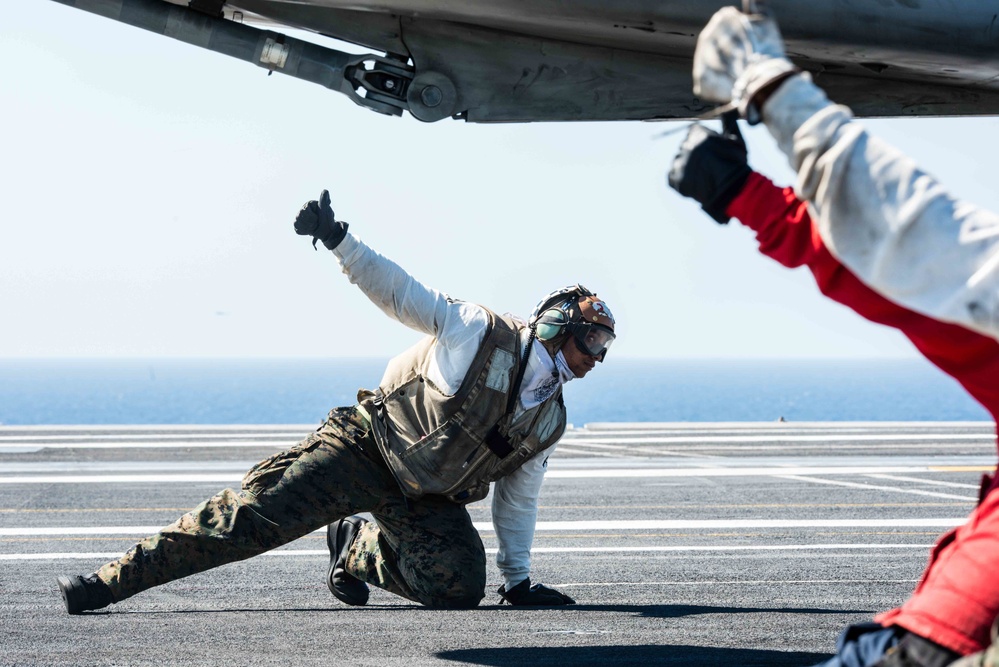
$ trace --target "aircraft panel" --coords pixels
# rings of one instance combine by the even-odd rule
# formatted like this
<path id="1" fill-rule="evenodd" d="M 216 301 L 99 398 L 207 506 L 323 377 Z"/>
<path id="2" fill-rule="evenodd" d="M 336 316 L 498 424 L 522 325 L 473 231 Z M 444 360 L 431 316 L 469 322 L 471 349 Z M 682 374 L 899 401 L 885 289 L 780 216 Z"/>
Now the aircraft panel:
<path id="1" fill-rule="evenodd" d="M 494 0 L 457 2 L 442 0 L 240 0 L 233 6 L 218 0 L 190 0 L 188 10 L 180 0 L 56 0 L 246 60 L 263 67 L 325 85 L 376 111 L 399 115 L 405 110 L 424 122 L 456 117 L 473 122 L 690 119 L 711 108 L 692 95 L 690 74 L 696 35 L 721 2 L 632 0 L 627 2 Z M 980 0 L 837 0 L 821 3 L 773 0 L 768 3 L 780 20 L 791 58 L 825 88 L 833 99 L 851 106 L 859 116 L 949 115 L 986 115 L 999 113 L 999 15 L 993 1 Z M 387 54 L 356 59 L 334 49 L 313 47 L 276 32 L 259 31 L 249 25 L 260 21 L 312 31 Z M 236 31 L 224 17 L 248 24 Z M 177 5 L 166 18 L 161 8 Z"/>

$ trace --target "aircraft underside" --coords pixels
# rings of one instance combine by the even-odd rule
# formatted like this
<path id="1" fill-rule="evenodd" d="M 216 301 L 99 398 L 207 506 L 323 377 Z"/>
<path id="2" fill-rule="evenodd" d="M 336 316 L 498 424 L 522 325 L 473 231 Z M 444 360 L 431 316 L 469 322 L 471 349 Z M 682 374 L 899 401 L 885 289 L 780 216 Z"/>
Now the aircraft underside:
<path id="1" fill-rule="evenodd" d="M 405 111 L 425 122 L 452 117 L 472 122 L 690 119 L 712 109 L 691 94 L 691 62 L 697 34 L 713 12 L 728 2 L 634 0 L 630 2 L 491 0 L 395 0 L 380 2 L 365 0 L 239 0 L 231 4 L 216 0 L 55 0 L 328 87 L 377 112 L 398 115 Z M 768 3 L 782 26 L 790 57 L 826 89 L 832 99 L 850 106 L 858 116 L 988 115 L 999 113 L 999 7 L 987 0 L 834 0 L 818 3 L 802 0 L 773 0 Z M 303 41 L 272 30 L 283 26 L 311 31 L 380 52 L 362 57 Z"/>

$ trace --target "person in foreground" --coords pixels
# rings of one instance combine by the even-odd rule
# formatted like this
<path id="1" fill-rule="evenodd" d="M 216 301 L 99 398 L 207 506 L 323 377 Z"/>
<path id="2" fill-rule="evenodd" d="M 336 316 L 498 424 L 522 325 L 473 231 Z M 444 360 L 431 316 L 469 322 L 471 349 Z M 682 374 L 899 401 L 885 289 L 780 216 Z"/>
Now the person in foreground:
<path id="1" fill-rule="evenodd" d="M 953 377 L 997 419 L 999 415 L 999 216 L 955 199 L 911 160 L 873 136 L 852 119 L 849 109 L 836 105 L 785 57 L 782 39 L 772 17 L 748 16 L 731 7 L 716 13 L 699 37 L 694 60 L 694 92 L 708 100 L 730 104 L 735 112 L 723 117 L 722 134 L 694 124 L 669 171 L 669 184 L 683 195 L 696 199 L 713 219 L 724 224 L 732 216 L 755 231 L 761 252 L 789 267 L 807 266 L 824 294 L 873 321 L 900 329 L 926 358 Z M 995 474 L 982 480 L 979 504 L 962 526 L 940 537 L 916 590 L 900 607 L 878 615 L 873 622 L 848 628 L 838 642 L 838 655 L 824 664 L 830 667 L 880 665 L 938 667 L 987 648 L 990 629 L 999 609 L 999 494 Z M 780 188 L 749 168 L 735 113 L 752 123 L 762 120 L 798 173 L 795 188 Z"/>
<path id="2" fill-rule="evenodd" d="M 359 391 L 357 405 L 332 409 L 324 423 L 295 447 L 260 462 L 246 474 L 238 491 L 227 488 L 89 576 L 58 577 L 58 584 L 69 614 L 102 608 L 155 586 L 274 549 L 326 525 L 331 558 L 326 582 L 334 596 L 348 605 L 365 605 L 370 584 L 431 608 L 471 608 L 485 596 L 485 549 L 464 505 L 485 498 L 493 481 L 492 517 L 499 546 L 497 562 L 505 581 L 497 593 L 509 604 L 543 606 L 574 604 L 573 598 L 530 580 L 530 554 L 537 512 L 537 501 L 548 459 L 567 426 L 561 387 L 568 381 L 586 376 L 605 356 L 615 337 L 613 316 L 605 303 L 580 285 L 553 292 L 540 303 L 528 322 L 450 297 L 424 285 L 353 236 L 332 212 L 328 191 L 306 204 L 295 221 L 295 230 L 330 248 L 348 279 L 388 316 L 427 336 L 389 362 L 377 391 Z M 352 515 L 370 511 L 373 522 Z"/>

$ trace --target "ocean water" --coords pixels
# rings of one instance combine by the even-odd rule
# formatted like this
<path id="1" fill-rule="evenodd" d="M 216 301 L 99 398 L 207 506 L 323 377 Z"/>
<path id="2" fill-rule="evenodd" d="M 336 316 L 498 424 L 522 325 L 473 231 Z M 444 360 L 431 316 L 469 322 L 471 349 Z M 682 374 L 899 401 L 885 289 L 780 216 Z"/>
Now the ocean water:
<path id="1" fill-rule="evenodd" d="M 990 416 L 951 379 L 922 360 L 702 361 L 611 359 L 583 380 L 570 383 L 565 391 L 569 421 L 578 426 L 594 422 L 684 421 L 773 421 L 781 417 L 788 421 L 940 421 L 988 420 Z M 283 359 L 223 360 L 132 359 L 126 360 L 0 360 L 0 424 L 11 425 L 85 424 L 317 424 L 331 407 L 352 404 L 360 387 L 374 388 L 380 379 L 386 359 Z"/>

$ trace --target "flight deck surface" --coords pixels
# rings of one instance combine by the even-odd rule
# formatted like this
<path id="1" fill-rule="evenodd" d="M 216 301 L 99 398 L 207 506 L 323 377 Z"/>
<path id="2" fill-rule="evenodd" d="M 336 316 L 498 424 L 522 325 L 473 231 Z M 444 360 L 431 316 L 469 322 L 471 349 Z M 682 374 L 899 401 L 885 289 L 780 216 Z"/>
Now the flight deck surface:
<path id="1" fill-rule="evenodd" d="M 578 605 L 554 609 L 519 609 L 498 605 L 499 571 L 489 562 L 487 595 L 479 608 L 467 611 L 427 610 L 375 589 L 366 608 L 345 607 L 332 597 L 323 583 L 328 561 L 323 532 L 316 532 L 271 553 L 162 586 L 101 611 L 72 617 L 65 614 L 55 583 L 56 575 L 87 573 L 224 487 L 235 487 L 251 464 L 298 441 L 315 425 L 235 426 L 0 426 L 0 587 L 3 591 L 1 665 L 298 665 L 321 664 L 356 665 L 811 665 L 830 655 L 840 629 L 903 602 L 915 585 L 935 538 L 961 521 L 975 505 L 981 475 L 996 465 L 995 430 L 991 423 L 772 423 L 591 424 L 570 429 L 551 460 L 540 503 L 531 577 L 576 597 Z M 492 560 L 497 549 L 487 500 L 468 507 Z"/>

